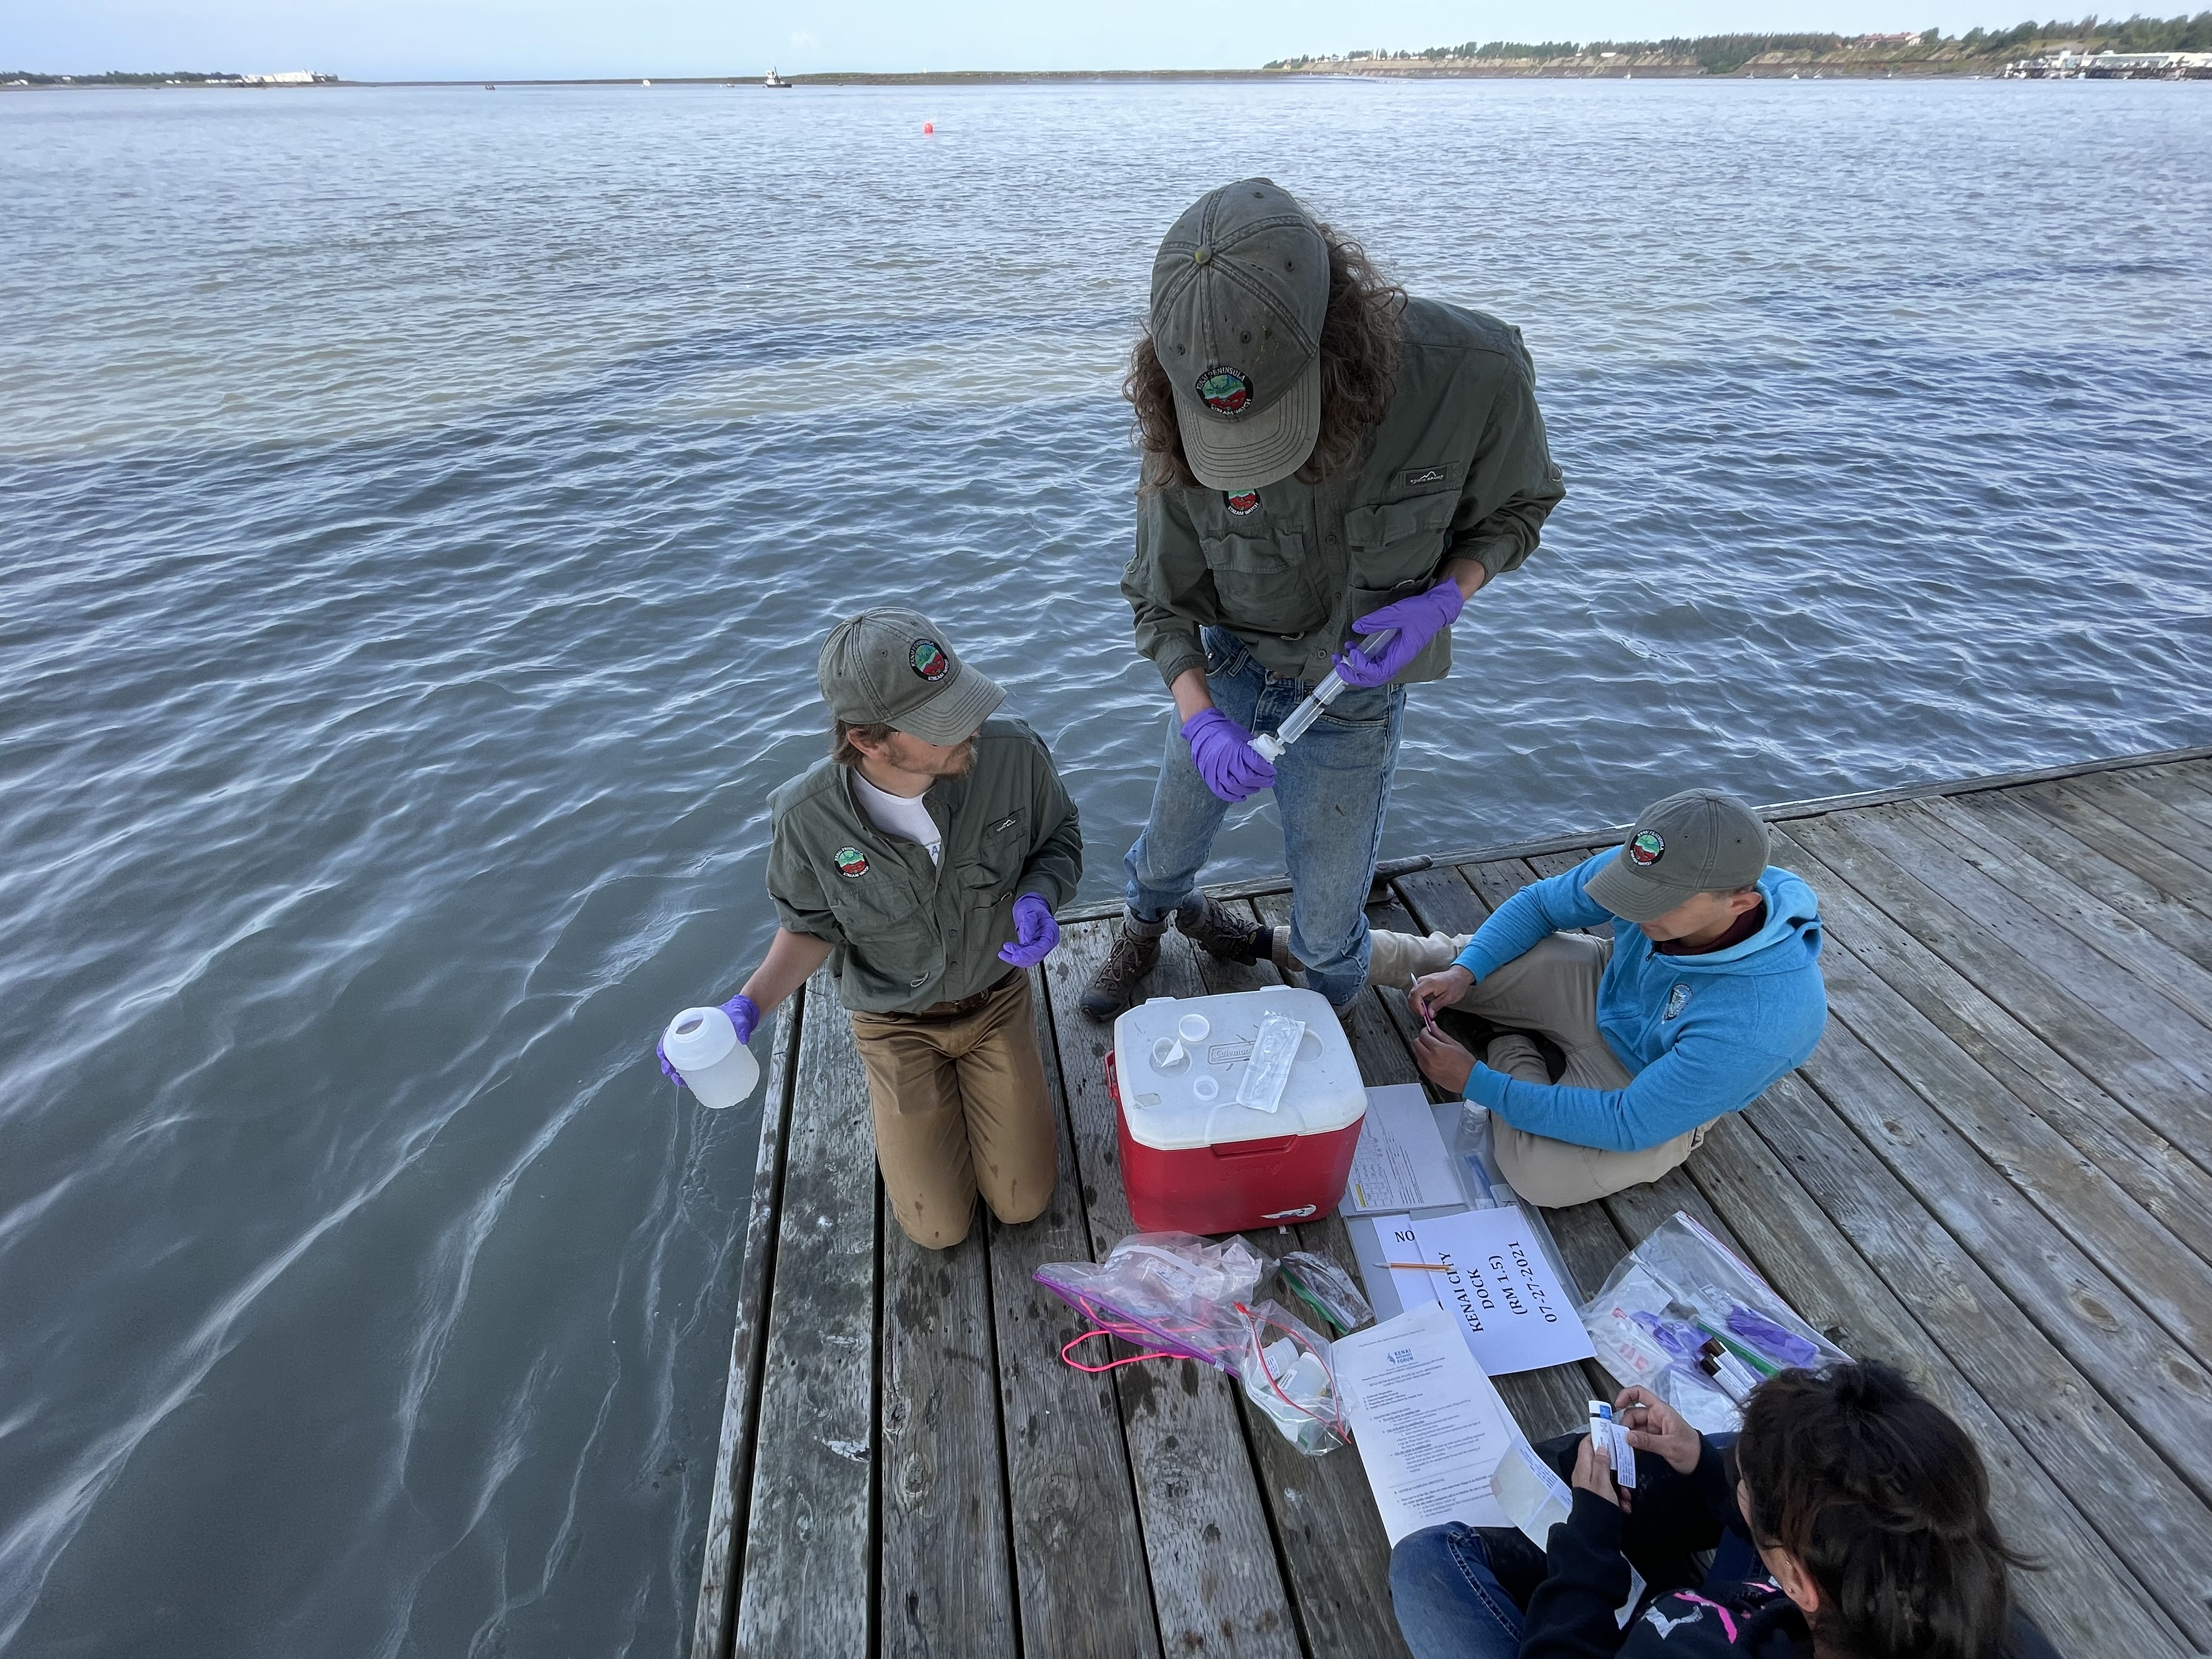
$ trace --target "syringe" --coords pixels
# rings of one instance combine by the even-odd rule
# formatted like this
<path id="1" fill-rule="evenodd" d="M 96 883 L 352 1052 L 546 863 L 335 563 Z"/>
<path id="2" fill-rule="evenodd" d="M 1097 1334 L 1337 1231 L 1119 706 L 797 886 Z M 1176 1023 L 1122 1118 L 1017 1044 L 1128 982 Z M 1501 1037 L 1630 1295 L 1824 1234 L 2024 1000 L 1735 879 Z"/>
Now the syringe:
<path id="1" fill-rule="evenodd" d="M 1316 722 L 1321 714 L 1346 687 L 1339 669 L 1334 667 L 1289 716 L 1281 721 L 1276 732 L 1253 736 L 1249 747 L 1272 764 Z M 1395 635 L 1395 628 L 1385 628 L 1356 641 L 1356 647 L 1371 661 Z"/>

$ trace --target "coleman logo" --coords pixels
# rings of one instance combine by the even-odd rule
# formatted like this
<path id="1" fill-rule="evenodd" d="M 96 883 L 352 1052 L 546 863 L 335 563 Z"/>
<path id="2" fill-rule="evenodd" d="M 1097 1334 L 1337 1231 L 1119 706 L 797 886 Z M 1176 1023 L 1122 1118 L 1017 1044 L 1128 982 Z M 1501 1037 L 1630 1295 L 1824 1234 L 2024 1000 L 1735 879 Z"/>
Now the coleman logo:
<path id="1" fill-rule="evenodd" d="M 943 679 L 951 668 L 950 659 L 936 642 L 927 639 L 919 639 L 914 641 L 910 653 L 910 665 L 916 674 L 926 681 L 934 683 Z"/>
<path id="2" fill-rule="evenodd" d="M 840 875 L 848 879 L 858 879 L 866 874 L 870 867 L 869 861 L 859 849 L 850 847 L 840 848 L 834 857 Z"/>
<path id="3" fill-rule="evenodd" d="M 1648 867 L 1656 864 L 1663 854 L 1665 844 L 1662 836 L 1654 830 L 1645 830 L 1637 834 L 1627 845 L 1626 851 L 1631 860 L 1638 866 Z"/>
<path id="4" fill-rule="evenodd" d="M 1670 1021 L 1675 1018 L 1684 1011 L 1692 996 L 1691 989 L 1686 984 L 1678 983 L 1670 991 L 1662 1018 L 1662 1021 Z"/>
<path id="5" fill-rule="evenodd" d="M 1233 515 L 1243 516 L 1251 514 L 1259 507 L 1261 498 L 1256 490 L 1237 495 L 1227 495 L 1224 498 L 1228 511 Z"/>
<path id="6" fill-rule="evenodd" d="M 1249 377 L 1241 371 L 1218 365 L 1207 370 L 1196 383 L 1197 394 L 1211 411 L 1224 416 L 1239 416 L 1249 409 L 1252 396 L 1252 385 Z"/>

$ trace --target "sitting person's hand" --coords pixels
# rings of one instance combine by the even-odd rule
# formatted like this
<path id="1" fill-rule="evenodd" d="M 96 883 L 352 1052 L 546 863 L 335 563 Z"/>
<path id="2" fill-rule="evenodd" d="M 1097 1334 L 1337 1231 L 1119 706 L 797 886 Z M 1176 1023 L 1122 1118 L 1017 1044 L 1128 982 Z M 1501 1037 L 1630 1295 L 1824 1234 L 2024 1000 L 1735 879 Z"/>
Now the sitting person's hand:
<path id="1" fill-rule="evenodd" d="M 1408 999 L 1415 1015 L 1425 1024 L 1432 1024 L 1437 1012 L 1455 1004 L 1468 993 L 1475 981 L 1470 970 L 1455 963 L 1437 972 L 1420 976 L 1414 981 Z"/>
<path id="2" fill-rule="evenodd" d="M 1637 1450 L 1656 1453 L 1676 1473 L 1687 1475 L 1696 1468 L 1703 1454 L 1703 1439 L 1698 1431 L 1686 1422 L 1674 1408 L 1641 1385 L 1624 1389 L 1614 1404 L 1615 1417 L 1626 1427 L 1628 1442 Z"/>
<path id="3" fill-rule="evenodd" d="M 1418 1033 L 1413 1044 L 1416 1060 L 1424 1076 L 1441 1088 L 1463 1096 L 1466 1084 L 1476 1061 L 1474 1055 L 1461 1044 L 1431 1028 Z"/>
<path id="4" fill-rule="evenodd" d="M 1613 1478 L 1608 1454 L 1594 1436 L 1585 1436 L 1578 1446 L 1571 1482 L 1573 1487 L 1586 1491 L 1625 1510 L 1632 1507 L 1632 1500 L 1628 1492 L 1617 1488 Z"/>

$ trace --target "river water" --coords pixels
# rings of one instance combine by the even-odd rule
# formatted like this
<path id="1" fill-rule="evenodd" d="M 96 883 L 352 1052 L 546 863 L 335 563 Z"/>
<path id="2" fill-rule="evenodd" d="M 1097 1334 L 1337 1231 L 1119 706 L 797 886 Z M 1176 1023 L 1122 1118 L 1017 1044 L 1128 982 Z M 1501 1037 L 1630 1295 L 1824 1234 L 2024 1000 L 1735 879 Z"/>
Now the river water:
<path id="1" fill-rule="evenodd" d="M 811 662 L 830 618 L 878 597 L 919 601 L 1051 742 L 1085 817 L 1091 896 L 1105 896 L 1149 794 L 1165 703 L 1117 597 L 1134 476 L 1115 386 L 1158 234 L 1204 188 L 1266 172 L 1366 242 L 1408 286 L 1521 324 L 1570 493 L 1532 562 L 1469 608 L 1451 681 L 1415 691 L 1385 855 L 1611 822 L 1692 779 L 1772 800 L 2205 741 L 2212 684 L 2212 88 L 2157 84 L 1323 83 L 826 90 L 702 88 L 31 94 L 0 99 L 0 1650 L 46 1655 L 665 1656 L 688 1626 L 757 1118 L 704 1113 L 660 1081 L 647 1049 L 669 1011 L 732 989 L 766 938 L 764 794 L 821 747 Z M 1276 868 L 1280 846 L 1264 797 L 1223 838 L 1220 876 Z"/>

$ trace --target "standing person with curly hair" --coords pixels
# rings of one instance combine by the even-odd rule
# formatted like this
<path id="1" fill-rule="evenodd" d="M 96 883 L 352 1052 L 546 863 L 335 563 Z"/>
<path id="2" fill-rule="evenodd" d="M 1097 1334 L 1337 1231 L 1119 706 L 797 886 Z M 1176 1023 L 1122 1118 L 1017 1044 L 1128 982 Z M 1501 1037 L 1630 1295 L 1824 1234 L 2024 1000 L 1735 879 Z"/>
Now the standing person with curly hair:
<path id="1" fill-rule="evenodd" d="M 1126 918 L 1113 951 L 1084 994 L 1086 1012 L 1107 1019 L 1128 1005 L 1157 959 L 1169 918 L 1215 957 L 1248 963 L 1274 953 L 1268 932 L 1241 922 L 1194 886 L 1228 805 L 1274 789 L 1294 898 L 1279 965 L 1304 967 L 1306 982 L 1341 1009 L 1365 984 L 1370 950 L 1364 910 L 1399 744 L 1407 684 L 1446 676 L 1451 625 L 1479 587 L 1526 560 L 1564 489 L 1534 399 L 1533 367 L 1516 329 L 1486 314 L 1407 295 L 1379 276 L 1360 248 L 1318 223 L 1292 196 L 1260 178 L 1217 188 L 1185 211 L 1161 245 L 1153 270 L 1149 328 L 1133 346 L 1126 386 L 1144 459 L 1135 550 L 1121 584 L 1134 611 L 1136 644 L 1160 672 L 1177 711 L 1146 828 L 1127 854 Z M 1272 763 L 1249 745 L 1293 710 L 1335 662 L 1350 688 L 1302 739 Z M 1388 628 L 1395 633 L 1370 655 L 1351 641 Z"/>

